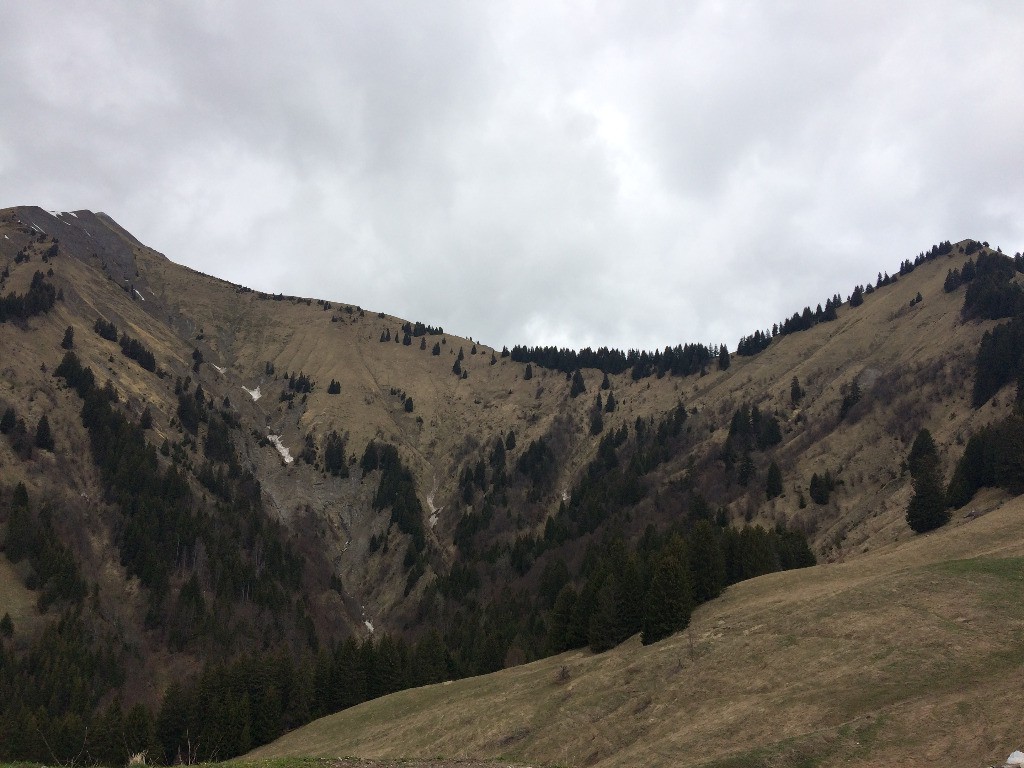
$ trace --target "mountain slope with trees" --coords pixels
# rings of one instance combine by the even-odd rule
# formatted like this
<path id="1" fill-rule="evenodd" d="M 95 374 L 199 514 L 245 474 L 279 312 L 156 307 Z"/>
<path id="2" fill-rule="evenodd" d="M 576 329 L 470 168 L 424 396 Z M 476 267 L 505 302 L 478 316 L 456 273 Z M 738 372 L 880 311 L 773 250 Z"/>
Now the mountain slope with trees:
<path id="1" fill-rule="evenodd" d="M 130 744 L 170 760 L 236 755 L 316 717 L 405 687 L 490 672 L 577 647 L 602 653 L 635 636 L 654 644 L 689 626 L 692 612 L 743 580 L 776 571 L 850 559 L 915 537 L 907 512 L 925 476 L 931 498 L 968 508 L 979 488 L 999 486 L 1019 493 L 1011 435 L 1017 406 L 1014 347 L 1021 263 L 974 241 L 938 244 L 876 281 L 742 340 L 737 346 L 686 341 L 662 351 L 495 349 L 435 326 L 327 299 L 264 294 L 186 269 L 141 244 L 102 213 L 55 214 L 25 206 L 0 212 L 4 365 L 0 386 L 0 594 L 10 627 L 0 679 L 10 727 L 28 739 L 9 756 L 39 759 L 59 740 L 62 760 L 92 738 L 91 759 L 117 763 Z M 26 665 L 37 657 L 76 673 L 24 687 Z M 925 473 L 907 457 L 924 429 L 932 440 Z M 76 695 L 56 693 L 64 677 Z"/>

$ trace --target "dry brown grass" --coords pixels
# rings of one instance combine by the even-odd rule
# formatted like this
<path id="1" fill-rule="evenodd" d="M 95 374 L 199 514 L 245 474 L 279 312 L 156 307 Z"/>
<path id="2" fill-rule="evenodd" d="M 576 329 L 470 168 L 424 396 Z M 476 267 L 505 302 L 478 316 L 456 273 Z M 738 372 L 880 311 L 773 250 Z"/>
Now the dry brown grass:
<path id="1" fill-rule="evenodd" d="M 428 756 L 502 758 L 565 765 L 633 766 L 638 765 L 804 766 L 837 763 L 848 765 L 985 765 L 1003 758 L 1019 745 L 1019 696 L 1024 658 L 1024 501 L 1017 498 L 981 516 L 845 563 L 771 575 L 731 587 L 723 598 L 699 608 L 688 631 L 648 648 L 633 640 L 607 654 L 571 653 L 488 676 L 404 692 L 322 719 L 254 752 L 250 757 L 358 755 L 364 757 Z M 995 497 L 978 499 L 979 509 L 999 504 Z M 558 682 L 561 666 L 570 668 L 570 681 Z"/>

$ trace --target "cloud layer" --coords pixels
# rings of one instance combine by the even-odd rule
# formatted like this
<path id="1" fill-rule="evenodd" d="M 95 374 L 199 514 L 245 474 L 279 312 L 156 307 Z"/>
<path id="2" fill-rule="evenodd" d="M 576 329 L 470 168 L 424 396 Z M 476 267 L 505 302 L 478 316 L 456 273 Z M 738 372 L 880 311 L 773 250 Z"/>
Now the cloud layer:
<path id="1" fill-rule="evenodd" d="M 1016 133 L 1024 118 L 1024 6 L 1017 2 L 793 3 L 714 0 L 692 3 L 328 3 L 96 3 L 75 7 L 52 1 L 13 5 L 0 28 L 0 176 L 1 204 L 103 210 L 171 259 L 255 288 L 345 301 L 419 320 L 496 345 L 519 343 L 653 348 L 688 341 L 735 344 L 738 337 L 892 268 L 938 240 L 978 237 L 1011 252 L 1024 248 L 1024 145 Z"/>

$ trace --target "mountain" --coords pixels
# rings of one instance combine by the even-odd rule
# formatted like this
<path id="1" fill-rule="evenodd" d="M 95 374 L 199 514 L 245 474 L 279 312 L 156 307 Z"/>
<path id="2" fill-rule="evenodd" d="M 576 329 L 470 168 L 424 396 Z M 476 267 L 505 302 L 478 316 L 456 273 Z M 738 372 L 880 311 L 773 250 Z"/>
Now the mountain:
<path id="1" fill-rule="evenodd" d="M 980 485 L 1017 489 L 1001 441 L 1016 407 L 1013 385 L 1021 366 L 1017 330 L 1020 264 L 973 240 L 935 245 L 887 275 L 742 339 L 735 353 L 694 342 L 655 352 L 493 348 L 430 325 L 329 299 L 264 294 L 176 265 L 101 214 L 20 207 L 0 211 L 2 279 L 0 409 L 9 423 L 0 442 L 0 611 L 11 618 L 2 681 L 10 756 L 49 760 L 43 749 L 115 762 L 130 744 L 168 759 L 237 754 L 325 713 L 404 687 L 499 670 L 582 645 L 622 658 L 640 629 L 648 642 L 686 626 L 693 606 L 702 617 L 758 575 L 814 563 L 853 564 L 917 539 L 905 518 L 917 478 L 907 459 L 923 428 L 936 446 L 931 474 L 945 486 L 960 466 L 954 528 L 978 513 L 968 502 Z M 977 462 L 960 461 L 972 443 Z"/>

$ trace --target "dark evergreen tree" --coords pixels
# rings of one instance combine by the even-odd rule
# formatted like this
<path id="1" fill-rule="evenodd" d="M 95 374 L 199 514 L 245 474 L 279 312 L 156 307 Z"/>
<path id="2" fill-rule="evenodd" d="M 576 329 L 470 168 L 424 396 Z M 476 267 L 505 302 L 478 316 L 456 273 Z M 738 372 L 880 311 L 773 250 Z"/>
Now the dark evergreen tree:
<path id="1" fill-rule="evenodd" d="M 528 380 L 532 379 L 533 375 L 532 364 L 528 363 L 525 368 L 524 375 L 524 380 Z"/>
<path id="2" fill-rule="evenodd" d="M 804 391 L 801 387 L 798 379 L 795 375 L 791 382 L 790 391 L 791 403 L 794 408 L 798 405 L 804 394 Z"/>
<path id="3" fill-rule="evenodd" d="M 718 366 L 720 370 L 727 370 L 730 366 L 730 356 L 726 345 L 722 344 L 720 348 L 718 359 Z"/>
<path id="4" fill-rule="evenodd" d="M 680 536 L 674 536 L 662 550 L 657 559 L 644 604 L 644 613 L 641 640 L 644 645 L 649 645 L 685 628 L 689 623 L 693 602 L 688 555 L 685 543 Z"/>
<path id="5" fill-rule="evenodd" d="M 689 541 L 690 566 L 695 602 L 701 603 L 711 600 L 720 595 L 726 583 L 725 561 L 719 537 L 711 524 L 706 520 L 699 520 L 695 525 Z"/>
<path id="6" fill-rule="evenodd" d="M 40 418 L 36 428 L 35 439 L 35 444 L 38 448 L 52 452 L 55 448 L 55 444 L 47 416 L 44 413 Z"/>
<path id="7" fill-rule="evenodd" d="M 616 581 L 613 574 L 609 573 L 604 577 L 596 594 L 596 603 L 588 624 L 587 641 L 591 651 L 598 653 L 608 650 L 616 646 L 620 640 L 619 619 Z"/>
<path id="8" fill-rule="evenodd" d="M 841 402 L 839 419 L 843 421 L 853 408 L 860 400 L 862 395 L 858 379 L 854 378 L 852 382 L 844 388 L 843 398 Z"/>
<path id="9" fill-rule="evenodd" d="M 937 466 L 938 458 L 936 445 L 929 431 L 925 427 L 918 432 L 907 459 L 907 466 L 912 478 L 917 478 L 922 472 L 933 469 Z"/>
<path id="10" fill-rule="evenodd" d="M 609 391 L 605 403 L 605 413 L 611 413 L 615 411 L 617 404 L 613 392 Z"/>
<path id="11" fill-rule="evenodd" d="M 906 514 L 907 522 L 915 532 L 921 533 L 935 529 L 945 524 L 950 518 L 941 475 L 939 459 L 933 439 L 927 429 L 922 429 L 915 440 L 908 461 L 913 479 L 914 494 L 909 504 Z"/>
<path id="12" fill-rule="evenodd" d="M 755 466 L 751 454 L 745 451 L 740 462 L 737 476 L 737 480 L 741 486 L 746 487 L 755 474 Z"/>
<path id="13" fill-rule="evenodd" d="M 68 326 L 65 332 L 61 343 L 61 347 L 66 350 L 72 349 L 74 345 L 74 331 L 72 326 Z"/>
<path id="14" fill-rule="evenodd" d="M 17 417 L 16 413 L 13 407 L 7 407 L 0 419 L 0 434 L 8 435 L 12 431 L 15 425 Z"/>
<path id="15" fill-rule="evenodd" d="M 817 504 L 824 505 L 829 502 L 831 492 L 834 490 L 835 482 L 827 470 L 823 475 L 813 474 L 809 486 L 809 494 L 812 500 Z"/>
<path id="16" fill-rule="evenodd" d="M 578 601 L 578 595 L 571 585 L 567 584 L 559 591 L 550 615 L 547 637 L 547 649 L 550 653 L 557 654 L 569 649 L 581 647 L 587 640 L 574 620 Z"/>
<path id="17" fill-rule="evenodd" d="M 573 399 L 586 391 L 585 383 L 581 372 L 578 368 L 572 375 L 569 395 Z"/>

